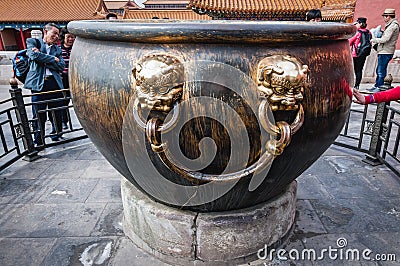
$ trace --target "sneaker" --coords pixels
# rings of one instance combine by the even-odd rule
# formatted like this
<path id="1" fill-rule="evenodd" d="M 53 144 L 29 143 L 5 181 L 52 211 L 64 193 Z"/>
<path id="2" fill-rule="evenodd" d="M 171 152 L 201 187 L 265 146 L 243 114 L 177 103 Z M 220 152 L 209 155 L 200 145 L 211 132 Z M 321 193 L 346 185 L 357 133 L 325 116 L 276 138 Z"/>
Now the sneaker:
<path id="1" fill-rule="evenodd" d="M 41 145 L 35 145 L 34 148 L 36 151 L 41 151 L 45 149 L 45 148 L 43 144 Z"/>
<path id="2" fill-rule="evenodd" d="M 44 144 L 41 138 L 39 139 L 34 141 L 34 146 L 35 150 L 40 151 L 44 149 Z"/>
<path id="3" fill-rule="evenodd" d="M 64 122 L 62 122 L 62 128 L 64 129 L 68 129 L 68 124 Z"/>
<path id="4" fill-rule="evenodd" d="M 53 135 L 49 137 L 52 138 L 58 138 L 62 136 L 64 134 L 61 132 L 60 131 L 57 135 L 56 132 L 57 131 L 53 130 L 48 134 Z"/>
<path id="5" fill-rule="evenodd" d="M 40 138 L 36 140 L 34 140 L 34 144 L 37 146 L 43 146 L 44 144 L 41 138 Z"/>
<path id="6" fill-rule="evenodd" d="M 60 134 L 55 135 L 55 132 L 56 133 L 54 130 L 50 132 L 50 134 L 54 134 L 54 135 L 51 135 L 50 138 L 52 141 L 59 141 Z"/>
<path id="7" fill-rule="evenodd" d="M 378 92 L 381 90 L 379 88 L 374 86 L 374 87 L 366 89 L 368 92 L 373 93 Z"/>

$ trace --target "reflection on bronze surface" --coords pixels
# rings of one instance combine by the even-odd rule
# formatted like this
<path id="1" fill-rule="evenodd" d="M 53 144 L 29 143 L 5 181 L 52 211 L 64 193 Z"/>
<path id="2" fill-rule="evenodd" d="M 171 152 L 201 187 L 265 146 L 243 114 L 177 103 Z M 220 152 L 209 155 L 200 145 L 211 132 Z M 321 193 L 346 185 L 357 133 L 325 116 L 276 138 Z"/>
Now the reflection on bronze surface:
<path id="1" fill-rule="evenodd" d="M 161 132 L 168 130 L 174 126 L 174 122 L 164 123 L 157 115 L 147 119 L 147 122 L 143 121 L 138 114 L 139 108 L 147 108 L 154 111 L 169 112 L 174 103 L 174 121 L 179 113 L 179 101 L 181 97 L 184 80 L 184 68 L 178 59 L 169 55 L 156 54 L 146 56 L 138 62 L 133 72 L 136 80 L 136 88 L 138 95 L 133 109 L 136 122 L 146 131 L 146 135 L 152 149 L 167 167 L 189 180 L 214 181 L 221 181 L 235 180 L 264 168 L 272 162 L 273 158 L 282 154 L 284 150 L 290 143 L 293 134 L 297 132 L 304 122 L 304 111 L 300 102 L 303 98 L 303 94 L 308 72 L 308 67 L 301 64 L 296 58 L 286 55 L 276 55 L 265 58 L 259 62 L 257 77 L 258 89 L 263 92 L 265 97 L 261 97 L 259 112 L 260 123 L 267 132 L 276 138 L 269 139 L 265 144 L 265 151 L 259 160 L 246 168 L 233 173 L 221 174 L 205 174 L 180 168 L 173 162 L 168 159 L 168 145 L 161 142 Z M 293 122 L 279 121 L 274 124 L 272 119 L 268 117 L 270 105 L 273 111 L 280 110 L 297 110 L 297 114 Z"/>
<path id="2" fill-rule="evenodd" d="M 308 70 L 308 65 L 302 65 L 296 58 L 289 55 L 274 55 L 272 56 L 266 57 L 260 61 L 258 65 L 257 80 L 258 88 L 265 96 L 269 101 L 272 111 L 283 110 L 297 110 L 299 106 L 298 102 L 303 99 L 304 88 L 307 86 Z"/>
<path id="3" fill-rule="evenodd" d="M 136 65 L 132 72 L 136 82 L 136 90 L 141 108 L 165 112 L 169 112 L 176 101 L 181 98 L 184 80 L 184 69 L 182 64 L 176 57 L 165 54 L 151 54 L 143 57 Z"/>

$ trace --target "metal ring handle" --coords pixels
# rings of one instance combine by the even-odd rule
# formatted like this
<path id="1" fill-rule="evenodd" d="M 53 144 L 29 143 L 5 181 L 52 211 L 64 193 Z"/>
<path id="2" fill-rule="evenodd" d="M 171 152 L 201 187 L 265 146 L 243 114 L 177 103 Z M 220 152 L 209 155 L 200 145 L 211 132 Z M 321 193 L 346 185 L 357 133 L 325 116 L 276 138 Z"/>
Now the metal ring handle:
<path id="1" fill-rule="evenodd" d="M 260 158 L 254 163 L 248 167 L 244 169 L 235 172 L 223 174 L 206 174 L 198 172 L 192 171 L 188 169 L 178 167 L 176 163 L 171 162 L 169 158 L 173 158 L 173 155 L 169 153 L 169 150 L 166 144 L 159 142 L 160 138 L 159 134 L 162 132 L 156 128 L 160 125 L 160 120 L 157 118 L 153 118 L 146 124 L 146 132 L 147 138 L 150 142 L 153 149 L 158 155 L 162 162 L 169 168 L 173 171 L 179 174 L 185 178 L 189 180 L 202 181 L 235 181 L 250 174 L 252 174 L 259 170 L 261 170 L 270 165 L 275 157 L 273 153 L 269 153 L 268 151 L 264 152 Z M 281 142 L 284 143 L 288 137 L 284 136 Z"/>
<path id="2" fill-rule="evenodd" d="M 168 168 L 189 180 L 206 182 L 213 181 L 235 181 L 243 177 L 247 176 L 265 168 L 270 165 L 275 157 L 281 154 L 286 146 L 290 143 L 292 135 L 299 130 L 304 120 L 304 111 L 301 105 L 294 121 L 291 125 L 284 121 L 278 121 L 275 125 L 271 123 L 266 110 L 268 103 L 266 99 L 261 102 L 259 109 L 260 122 L 265 130 L 274 136 L 279 135 L 279 140 L 271 140 L 267 142 L 266 150 L 256 162 L 246 168 L 232 173 L 218 174 L 206 174 L 179 167 L 169 159 L 174 157 L 170 154 L 166 143 L 162 143 L 160 135 L 161 133 L 165 133 L 171 130 L 176 122 L 179 114 L 179 109 L 178 104 L 174 105 L 173 117 L 164 125 L 159 118 L 155 117 L 151 118 L 147 123 L 144 123 L 137 112 L 138 107 L 138 102 L 135 102 L 134 117 L 138 124 L 145 129 L 147 138 L 151 144 L 153 151 L 156 152 L 161 160 Z"/>
<path id="3" fill-rule="evenodd" d="M 259 114 L 260 122 L 262 126 L 268 133 L 276 135 L 276 134 L 280 134 L 281 130 L 278 126 L 273 124 L 267 115 L 271 112 L 267 112 L 267 106 L 268 102 L 265 98 L 261 103 L 259 107 Z M 291 135 L 293 135 L 300 129 L 304 122 L 304 111 L 303 107 L 300 103 L 299 105 L 299 109 L 294 120 L 292 124 L 290 124 L 291 131 Z"/>
<path id="4" fill-rule="evenodd" d="M 291 135 L 293 135 L 300 129 L 304 122 L 304 110 L 302 104 L 299 104 L 299 109 L 295 118 L 292 124 L 290 124 L 291 131 Z"/>
<path id="5" fill-rule="evenodd" d="M 279 127 L 272 123 L 268 116 L 269 113 L 271 113 L 267 111 L 269 103 L 268 102 L 266 99 L 263 99 L 260 104 L 259 109 L 259 119 L 262 126 L 267 132 L 273 135 L 276 135 L 280 133 L 280 131 Z"/>
<path id="6" fill-rule="evenodd" d="M 206 174 L 198 172 L 191 171 L 188 169 L 178 167 L 167 158 L 171 158 L 171 154 L 169 154 L 166 145 L 162 145 L 163 149 L 157 152 L 162 162 L 169 168 L 180 175 L 189 180 L 196 181 L 203 181 L 207 182 L 212 181 L 222 181 L 227 182 L 232 181 L 236 181 L 241 178 L 247 176 L 256 172 L 256 171 L 264 169 L 270 165 L 273 161 L 274 155 L 268 152 L 264 152 L 260 158 L 254 163 L 248 167 L 244 169 L 235 172 L 222 174 Z"/>
<path id="7" fill-rule="evenodd" d="M 180 113 L 179 108 L 179 104 L 175 103 L 173 107 L 173 113 L 172 118 L 167 121 L 167 122 L 162 124 L 161 126 L 157 128 L 158 131 L 163 132 L 165 133 L 170 131 L 176 123 Z M 138 99 L 136 99 L 134 103 L 133 112 L 133 116 L 137 124 L 143 129 L 147 130 L 147 122 L 144 121 L 140 116 L 138 110 L 140 108 L 140 104 Z"/>

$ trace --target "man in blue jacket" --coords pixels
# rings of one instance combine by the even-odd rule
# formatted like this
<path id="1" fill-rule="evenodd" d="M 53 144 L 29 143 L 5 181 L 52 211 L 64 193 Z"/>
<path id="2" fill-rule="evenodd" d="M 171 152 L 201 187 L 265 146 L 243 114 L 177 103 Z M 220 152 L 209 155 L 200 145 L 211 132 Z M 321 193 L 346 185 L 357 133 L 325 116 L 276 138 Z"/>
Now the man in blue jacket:
<path id="1" fill-rule="evenodd" d="M 40 39 L 38 43 L 34 38 L 27 38 L 27 54 L 30 60 L 30 68 L 25 81 L 24 87 L 31 90 L 33 94 L 40 93 L 63 89 L 61 74 L 65 66 L 65 63 L 62 57 L 62 51 L 58 45 L 59 35 L 59 28 L 54 23 L 48 23 L 43 28 L 44 34 L 43 39 Z M 61 90 L 60 92 L 32 95 L 32 101 L 33 119 L 35 120 L 34 127 L 35 130 L 34 141 L 38 146 L 43 144 L 45 132 L 45 125 L 47 118 L 46 109 L 51 109 L 61 107 L 63 102 L 62 100 L 47 102 L 45 101 L 63 98 Z M 49 119 L 52 124 L 51 140 L 57 141 L 62 134 L 61 110 L 49 110 Z"/>

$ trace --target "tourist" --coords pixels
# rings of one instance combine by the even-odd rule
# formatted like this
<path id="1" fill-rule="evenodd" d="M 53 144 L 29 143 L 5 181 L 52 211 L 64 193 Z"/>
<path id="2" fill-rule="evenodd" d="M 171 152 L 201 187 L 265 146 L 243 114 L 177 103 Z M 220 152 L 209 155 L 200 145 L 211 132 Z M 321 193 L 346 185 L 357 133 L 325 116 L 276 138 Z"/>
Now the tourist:
<path id="1" fill-rule="evenodd" d="M 367 57 L 371 51 L 371 45 L 370 40 L 372 39 L 372 35 L 367 28 L 367 18 L 361 17 L 354 23 L 357 27 L 357 31 L 355 35 L 349 39 L 349 46 L 350 44 L 353 60 L 353 65 L 356 79 L 355 80 L 355 88 L 358 89 L 362 79 L 362 73 L 365 62 Z M 361 48 L 364 49 L 366 44 L 369 46 L 369 51 L 364 50 L 362 53 L 359 53 Z M 363 34 L 369 34 L 363 38 Z M 361 43 L 362 40 L 367 43 Z"/>
<path id="2" fill-rule="evenodd" d="M 320 10 L 318 9 L 310 9 L 306 14 L 306 21 L 311 22 L 321 22 L 322 20 L 322 15 Z"/>
<path id="3" fill-rule="evenodd" d="M 63 89 L 62 79 L 60 73 L 64 70 L 65 64 L 60 47 L 56 46 L 59 40 L 59 29 L 55 23 L 48 23 L 43 27 L 44 37 L 37 43 L 35 38 L 27 38 L 27 54 L 30 60 L 30 68 L 25 81 L 24 87 L 31 90 L 33 94 L 31 98 L 34 122 L 33 127 L 35 131 L 34 138 L 34 143 L 39 146 L 44 145 L 45 125 L 47 118 L 46 109 L 58 108 L 63 104 L 59 101 L 53 101 L 51 100 L 63 98 L 62 92 L 53 92 L 52 91 Z M 61 114 L 60 110 L 54 110 L 49 112 L 49 119 L 52 124 L 51 140 L 57 141 L 62 133 L 61 118 Z M 40 94 L 44 92 L 52 92 L 50 93 Z"/>
<path id="4" fill-rule="evenodd" d="M 371 92 L 378 92 L 380 86 L 384 85 L 384 79 L 387 74 L 387 69 L 389 62 L 393 57 L 396 47 L 396 43 L 398 39 L 399 35 L 399 30 L 400 26 L 395 16 L 395 9 L 387 8 L 382 15 L 385 22 L 385 29 L 382 34 L 380 38 L 375 37 L 371 39 L 371 43 L 375 43 L 378 44 L 377 49 L 378 57 L 378 61 L 376 71 L 377 76 L 375 83 L 373 87 L 367 90 Z"/>
<path id="5" fill-rule="evenodd" d="M 64 92 L 65 97 L 70 98 L 71 95 L 69 89 L 69 79 L 68 75 L 69 67 L 69 61 L 72 48 L 73 44 L 75 40 L 75 35 L 69 32 L 67 28 L 68 27 L 65 27 L 61 29 L 60 34 L 60 39 L 62 54 L 62 56 L 65 62 L 65 67 L 62 73 L 62 77 L 64 89 L 68 89 L 69 90 Z M 68 128 L 69 116 L 68 107 L 70 100 L 71 99 L 66 99 L 63 104 L 66 108 L 61 111 L 62 121 L 62 126 L 63 130 Z"/>

